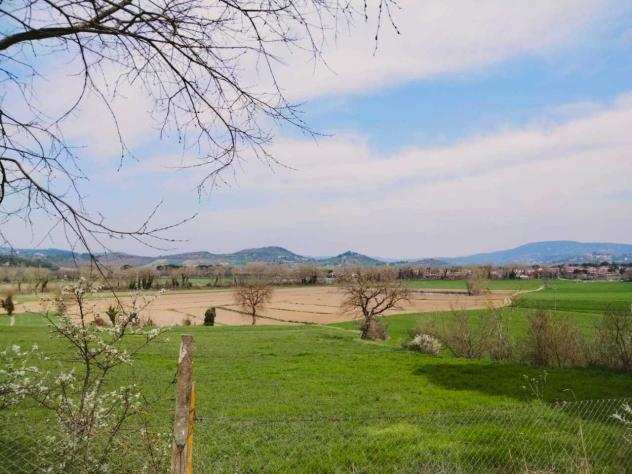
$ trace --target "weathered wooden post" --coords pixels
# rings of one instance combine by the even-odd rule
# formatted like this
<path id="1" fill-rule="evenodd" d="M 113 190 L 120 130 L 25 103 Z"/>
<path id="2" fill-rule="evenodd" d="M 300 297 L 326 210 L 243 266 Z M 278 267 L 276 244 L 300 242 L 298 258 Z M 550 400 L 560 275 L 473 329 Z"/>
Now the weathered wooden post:
<path id="1" fill-rule="evenodd" d="M 173 430 L 172 457 L 171 462 L 171 474 L 187 474 L 192 472 L 192 438 L 194 418 L 194 396 L 192 371 L 193 349 L 193 335 L 182 335 L 176 381 L 176 395 L 175 416 Z"/>

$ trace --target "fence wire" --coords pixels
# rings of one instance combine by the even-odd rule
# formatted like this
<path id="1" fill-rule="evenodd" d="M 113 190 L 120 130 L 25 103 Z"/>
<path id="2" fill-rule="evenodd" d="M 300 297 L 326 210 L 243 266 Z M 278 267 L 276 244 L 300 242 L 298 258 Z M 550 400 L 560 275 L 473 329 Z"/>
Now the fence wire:
<path id="1" fill-rule="evenodd" d="M 457 473 L 491 472 L 602 473 L 632 473 L 632 444 L 626 436 L 626 427 L 612 415 L 623 412 L 623 405 L 632 400 L 592 400 L 554 405 L 535 403 L 510 409 L 494 410 L 486 407 L 464 411 L 423 413 L 412 415 L 382 414 L 363 416 L 312 415 L 301 418 L 244 418 L 224 417 L 201 411 L 197 412 L 193 440 L 193 471 L 204 473 L 276 472 Z M 90 440 L 97 445 L 88 456 L 80 449 L 75 453 L 60 438 L 53 422 L 29 422 L 25 413 L 6 411 L 0 414 L 0 472 L 168 472 L 170 438 L 165 433 L 169 422 L 156 427 L 150 438 L 145 430 L 127 428 L 100 465 L 96 459 L 106 440 Z"/>

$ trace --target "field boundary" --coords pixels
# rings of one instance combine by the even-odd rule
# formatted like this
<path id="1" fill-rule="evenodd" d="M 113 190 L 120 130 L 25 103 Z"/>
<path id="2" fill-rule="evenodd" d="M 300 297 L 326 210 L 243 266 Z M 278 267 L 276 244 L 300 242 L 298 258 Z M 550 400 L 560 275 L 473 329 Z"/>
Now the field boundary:
<path id="1" fill-rule="evenodd" d="M 509 306 L 514 303 L 513 302 L 514 298 L 518 297 L 525 294 L 538 292 L 543 290 L 545 289 L 545 285 L 540 285 L 539 287 L 535 289 L 525 290 L 520 290 L 505 298 L 505 306 Z"/>

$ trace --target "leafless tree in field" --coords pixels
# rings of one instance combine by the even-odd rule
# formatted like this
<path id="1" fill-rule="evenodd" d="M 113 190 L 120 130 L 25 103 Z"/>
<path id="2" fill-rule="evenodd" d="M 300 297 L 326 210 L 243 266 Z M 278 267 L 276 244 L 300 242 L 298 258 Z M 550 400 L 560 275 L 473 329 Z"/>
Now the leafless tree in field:
<path id="1" fill-rule="evenodd" d="M 264 305 L 270 301 L 272 296 L 273 290 L 272 286 L 264 282 L 255 282 L 253 283 L 244 283 L 238 286 L 234 290 L 234 296 L 235 302 L 251 315 L 252 320 L 251 324 L 254 325 L 256 324 L 257 311 L 261 309 Z"/>
<path id="2" fill-rule="evenodd" d="M 484 268 L 479 268 L 477 267 L 472 269 L 466 280 L 466 284 L 468 295 L 473 296 L 479 296 L 484 294 L 489 293 L 486 277 L 487 277 L 488 273 Z"/>
<path id="3" fill-rule="evenodd" d="M 32 225 L 36 215 L 46 215 L 64 232 L 71 246 L 89 251 L 96 246 L 106 250 L 109 238 L 131 238 L 148 245 L 158 245 L 172 225 L 154 225 L 158 204 L 143 221 L 126 229 L 115 226 L 85 202 L 81 182 L 89 178 L 89 166 L 78 157 L 90 154 L 91 147 L 78 154 L 80 144 L 68 139 L 63 124 L 85 104 L 88 97 L 97 98 L 109 112 L 119 138 L 121 163 L 131 155 L 124 138 L 126 130 L 120 128 L 121 117 L 112 104 L 124 88 L 147 97 L 153 107 L 149 114 L 161 139 L 171 135 L 196 160 L 186 166 L 205 169 L 198 191 L 210 188 L 240 159 L 252 157 L 275 162 L 269 151 L 275 124 L 290 124 L 311 133 L 297 112 L 296 106 L 287 100 L 277 82 L 277 68 L 286 53 L 307 52 L 319 61 L 324 41 L 335 37 L 341 25 L 352 25 L 355 17 L 367 18 L 374 12 L 377 20 L 376 41 L 382 23 L 393 22 L 391 15 L 397 0 L 66 0 L 14 0 L 0 2 L 0 226 L 17 219 Z M 74 99 L 68 107 L 51 115 L 38 101 L 38 83 L 49 73 L 54 72 L 80 80 Z M 7 244 L 6 238 L 0 229 L 0 243 Z M 265 75 L 265 81 L 256 80 L 257 73 Z"/>
<path id="4" fill-rule="evenodd" d="M 394 273 L 387 270 L 359 268 L 346 274 L 342 279 L 341 286 L 345 296 L 341 306 L 344 311 L 358 313 L 362 316 L 361 339 L 383 339 L 386 335 L 379 330 L 378 319 L 388 310 L 400 308 L 401 303 L 409 300 L 410 296 L 409 289 L 396 280 Z"/>

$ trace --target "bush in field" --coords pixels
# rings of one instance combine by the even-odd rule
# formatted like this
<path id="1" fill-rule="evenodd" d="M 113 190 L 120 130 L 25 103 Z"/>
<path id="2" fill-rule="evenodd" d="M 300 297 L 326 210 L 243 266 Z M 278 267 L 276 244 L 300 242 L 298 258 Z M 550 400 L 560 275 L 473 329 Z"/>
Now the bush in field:
<path id="1" fill-rule="evenodd" d="M 477 296 L 488 293 L 489 291 L 487 287 L 484 270 L 476 268 L 470 273 L 466 280 L 466 284 L 468 295 L 473 296 Z"/>
<path id="2" fill-rule="evenodd" d="M 480 358 L 486 353 L 488 346 L 488 336 L 482 329 L 481 325 L 476 322 L 474 316 L 463 310 L 453 310 L 450 316 L 442 319 L 441 323 L 435 322 L 431 323 L 422 331 L 437 338 L 457 357 L 464 357 L 470 359 Z"/>
<path id="3" fill-rule="evenodd" d="M 595 342 L 595 354 L 597 361 L 611 368 L 628 372 L 632 372 L 632 310 L 623 310 L 611 307 L 606 310 L 597 328 Z"/>
<path id="4" fill-rule="evenodd" d="M 105 322 L 100 316 L 96 315 L 93 320 L 93 324 L 97 326 L 101 327 L 105 326 Z"/>
<path id="5" fill-rule="evenodd" d="M 204 325 L 207 326 L 214 326 L 214 324 L 216 316 L 216 311 L 215 307 L 211 307 L 213 308 L 209 308 L 205 311 L 204 318 Z"/>
<path id="6" fill-rule="evenodd" d="M 522 344 L 523 358 L 534 365 L 544 367 L 571 367 L 584 366 L 588 361 L 589 348 L 576 323 L 567 317 L 559 316 L 553 316 L 547 311 L 539 310 L 528 317 L 528 323 L 527 334 Z"/>
<path id="7" fill-rule="evenodd" d="M 515 353 L 514 343 L 510 335 L 508 325 L 504 314 L 501 310 L 495 309 L 490 309 L 483 317 L 484 319 L 482 324 L 484 325 L 483 331 L 487 336 L 487 348 L 489 356 L 492 360 L 503 361 L 511 360 Z"/>
<path id="8" fill-rule="evenodd" d="M 624 439 L 627 443 L 632 444 L 632 404 L 624 403 L 621 408 L 619 412 L 612 416 L 621 423 L 622 423 L 626 430 L 624 435 Z"/>
<path id="9" fill-rule="evenodd" d="M 411 335 L 412 338 L 417 334 L 427 334 L 436 338 L 456 356 L 471 359 L 487 356 L 494 360 L 510 360 L 514 354 L 514 344 L 510 337 L 509 332 L 503 313 L 496 309 L 489 309 L 479 316 L 464 310 L 452 310 L 450 315 L 434 321 L 414 331 Z"/>
<path id="10" fill-rule="evenodd" d="M 15 305 L 13 301 L 13 293 L 8 291 L 4 299 L 0 299 L 0 307 L 4 309 L 10 317 L 11 315 L 12 317 L 14 310 L 15 312 Z"/>
<path id="11" fill-rule="evenodd" d="M 129 280 L 128 287 L 131 290 L 148 290 L 153 287 L 155 275 L 149 270 L 145 270 L 140 272 L 135 275 Z"/>
<path id="12" fill-rule="evenodd" d="M 110 305 L 106 311 L 105 313 L 112 325 L 116 325 L 118 315 L 120 314 L 120 310 L 114 306 Z"/>
<path id="13" fill-rule="evenodd" d="M 425 354 L 434 355 L 438 355 L 442 347 L 441 342 L 433 336 L 426 334 L 416 334 L 411 341 L 406 342 L 406 347 L 411 350 Z"/>

